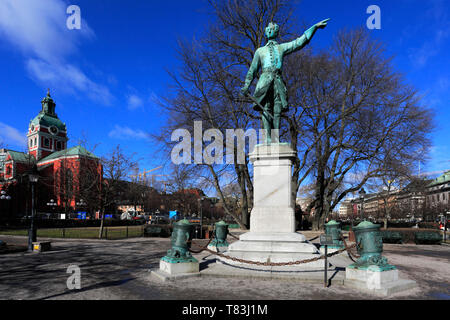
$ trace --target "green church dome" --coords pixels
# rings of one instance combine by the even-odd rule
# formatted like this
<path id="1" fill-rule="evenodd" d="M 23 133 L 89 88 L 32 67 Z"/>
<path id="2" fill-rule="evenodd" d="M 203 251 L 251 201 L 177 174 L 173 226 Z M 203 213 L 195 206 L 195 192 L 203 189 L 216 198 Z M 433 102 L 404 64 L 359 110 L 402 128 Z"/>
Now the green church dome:
<path id="1" fill-rule="evenodd" d="M 55 112 L 55 107 L 56 105 L 54 101 L 51 97 L 49 90 L 46 97 L 41 101 L 42 109 L 39 113 L 34 119 L 30 121 L 30 126 L 44 126 L 49 128 L 56 127 L 60 131 L 66 131 L 66 125 L 60 120 Z"/>

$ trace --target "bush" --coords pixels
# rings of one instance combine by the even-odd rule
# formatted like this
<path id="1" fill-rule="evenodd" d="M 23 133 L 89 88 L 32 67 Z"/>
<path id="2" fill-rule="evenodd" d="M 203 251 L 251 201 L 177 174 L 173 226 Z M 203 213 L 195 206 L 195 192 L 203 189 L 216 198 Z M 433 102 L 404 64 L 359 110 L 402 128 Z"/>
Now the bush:
<path id="1" fill-rule="evenodd" d="M 381 231 L 382 239 L 383 243 L 403 243 L 404 239 L 403 240 L 404 237 L 402 233 L 398 231 L 387 230 L 383 230 Z"/>
<path id="2" fill-rule="evenodd" d="M 429 231 L 420 231 L 415 234 L 415 237 L 414 242 L 417 244 L 440 244 L 442 241 L 442 237 L 440 233 L 441 232 Z"/>
<path id="3" fill-rule="evenodd" d="M 388 221 L 387 224 L 387 228 L 410 228 L 416 225 L 416 223 L 412 222 L 400 222 Z M 381 223 L 383 227 L 384 224 L 385 223 Z"/>
<path id="4" fill-rule="evenodd" d="M 430 233 L 434 233 L 438 235 L 438 236 L 442 238 L 438 230 L 434 231 L 425 231 L 420 229 L 414 228 L 393 228 L 385 230 L 383 228 L 381 231 L 383 243 L 416 243 L 416 238 L 417 238 L 416 234 Z M 401 235 L 401 241 L 396 242 L 396 237 L 398 240 L 398 235 Z M 419 238 L 423 236 L 420 234 Z"/>
<path id="5" fill-rule="evenodd" d="M 147 237 L 170 237 L 172 232 L 172 226 L 168 225 L 164 224 L 166 225 L 149 225 L 144 228 L 144 236 Z"/>

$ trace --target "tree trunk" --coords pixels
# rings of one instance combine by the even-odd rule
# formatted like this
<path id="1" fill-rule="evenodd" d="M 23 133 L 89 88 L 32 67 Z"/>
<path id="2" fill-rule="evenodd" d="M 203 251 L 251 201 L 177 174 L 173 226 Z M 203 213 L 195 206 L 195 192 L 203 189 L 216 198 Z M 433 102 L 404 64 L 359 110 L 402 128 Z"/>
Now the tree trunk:
<path id="1" fill-rule="evenodd" d="M 245 182 L 245 178 L 243 170 L 242 165 L 238 165 L 237 171 L 238 175 L 238 181 L 241 191 L 242 196 L 241 217 L 243 224 L 248 228 L 250 227 L 249 224 L 248 203 L 247 191 Z"/>
<path id="2" fill-rule="evenodd" d="M 104 208 L 102 208 L 101 212 L 102 216 L 101 223 L 99 231 L 99 239 L 102 239 L 103 235 L 104 223 L 105 219 L 105 215 Z"/>

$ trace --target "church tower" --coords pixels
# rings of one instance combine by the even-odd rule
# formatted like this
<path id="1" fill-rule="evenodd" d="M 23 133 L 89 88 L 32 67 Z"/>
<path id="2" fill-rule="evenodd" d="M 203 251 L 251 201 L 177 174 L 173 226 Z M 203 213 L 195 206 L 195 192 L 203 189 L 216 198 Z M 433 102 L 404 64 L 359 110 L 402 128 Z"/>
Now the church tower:
<path id="1" fill-rule="evenodd" d="M 28 143 L 28 153 L 33 156 L 38 161 L 57 151 L 65 150 L 67 147 L 67 140 L 68 142 L 66 125 L 60 120 L 55 112 L 55 108 L 56 104 L 50 95 L 50 91 L 48 90 L 47 95 L 41 102 L 42 108 L 38 115 L 34 119 L 30 121 L 27 137 Z"/>

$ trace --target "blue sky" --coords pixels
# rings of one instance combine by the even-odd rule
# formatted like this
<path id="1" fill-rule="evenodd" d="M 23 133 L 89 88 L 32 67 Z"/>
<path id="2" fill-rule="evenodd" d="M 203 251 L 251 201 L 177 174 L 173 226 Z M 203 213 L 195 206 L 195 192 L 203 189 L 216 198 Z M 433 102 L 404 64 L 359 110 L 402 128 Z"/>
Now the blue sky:
<path id="1" fill-rule="evenodd" d="M 69 146 L 75 145 L 79 138 L 86 135 L 91 145 L 99 144 L 95 152 L 102 156 L 118 143 L 128 152 L 136 152 L 141 161 L 141 168 L 151 169 L 163 164 L 163 159 L 155 153 L 155 147 L 145 133 L 156 132 L 165 118 L 154 102 L 165 90 L 170 80 L 166 71 L 178 63 L 176 58 L 177 39 L 200 36 L 211 17 L 206 1 L 144 0 L 38 0 L 0 0 L 0 94 L 1 98 L 0 139 L 14 150 L 26 150 L 25 134 L 29 121 L 40 111 L 40 102 L 49 87 L 56 102 L 58 115 L 67 125 L 70 138 Z M 437 127 L 433 135 L 433 145 L 430 163 L 421 166 L 422 173 L 450 169 L 450 106 L 450 68 L 449 63 L 450 41 L 450 0 L 370 0 L 317 1 L 304 0 L 295 5 L 298 20 L 313 23 L 328 17 L 332 18 L 328 27 L 311 44 L 319 49 L 328 46 L 339 29 L 365 26 L 368 16 L 366 10 L 369 5 L 378 5 L 381 10 L 381 30 L 372 30 L 372 35 L 387 44 L 388 54 L 395 56 L 393 63 L 424 96 L 424 102 L 437 112 Z M 66 26 L 66 9 L 71 3 L 81 8 L 82 25 L 80 30 L 68 30 Z M 303 32 L 299 24 L 299 35 Z"/>

